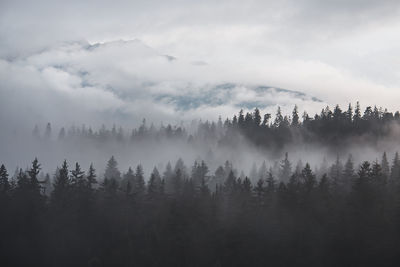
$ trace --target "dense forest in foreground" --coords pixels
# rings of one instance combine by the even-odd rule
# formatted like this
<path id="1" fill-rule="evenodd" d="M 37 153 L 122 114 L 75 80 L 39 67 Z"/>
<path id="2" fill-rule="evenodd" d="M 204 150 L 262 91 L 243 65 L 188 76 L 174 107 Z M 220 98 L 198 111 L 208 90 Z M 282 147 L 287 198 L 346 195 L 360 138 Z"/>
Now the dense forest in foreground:
<path id="1" fill-rule="evenodd" d="M 247 176 L 228 161 L 211 170 L 206 159 L 196 160 L 189 168 L 181 158 L 161 170 L 156 167 L 146 176 L 141 165 L 121 173 L 116 158 L 110 155 L 104 172 L 97 172 L 92 164 L 84 170 L 79 163 L 60 160 L 60 164 L 51 175 L 41 172 L 41 164 L 36 158 L 27 169 L 17 169 L 13 174 L 2 164 L 0 168 L 0 248 L 2 261 L 7 266 L 287 266 L 399 266 L 400 259 L 400 159 L 397 153 L 391 158 L 385 153 L 376 156 L 380 160 L 357 162 L 349 155 L 343 163 L 339 156 L 331 165 L 321 159 L 320 167 L 313 169 L 308 163 L 290 162 L 290 154 L 286 153 L 278 163 L 268 166 L 265 161 L 258 168 L 254 165 Z M 398 145 L 397 127 L 400 121 L 400 116 L 381 109 L 368 107 L 362 116 L 358 104 L 354 111 L 350 105 L 346 112 L 337 107 L 332 111 L 327 108 L 312 118 L 305 113 L 301 121 L 295 107 L 291 116 L 282 116 L 279 109 L 273 122 L 269 113 L 262 117 L 258 110 L 215 123 L 201 122 L 193 133 L 180 127 L 167 126 L 157 130 L 144 124 L 127 136 L 122 129 L 93 131 L 85 128 L 68 131 L 62 128 L 57 139 L 61 142 L 74 142 L 86 138 L 100 144 L 111 139 L 117 142 L 140 142 L 146 139 L 184 139 L 186 143 L 214 140 L 218 146 L 234 146 L 239 137 L 257 146 L 274 151 L 281 151 L 289 143 L 320 143 L 338 150 L 352 143 L 379 145 L 384 138 Z M 42 136 L 36 127 L 33 134 L 41 140 L 51 138 L 51 125 Z"/>

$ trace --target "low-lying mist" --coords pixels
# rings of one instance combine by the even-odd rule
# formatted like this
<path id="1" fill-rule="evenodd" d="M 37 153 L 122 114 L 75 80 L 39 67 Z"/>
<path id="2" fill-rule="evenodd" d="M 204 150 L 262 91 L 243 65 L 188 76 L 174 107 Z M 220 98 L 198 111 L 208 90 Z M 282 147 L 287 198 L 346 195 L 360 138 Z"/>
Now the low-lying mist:
<path id="1" fill-rule="evenodd" d="M 181 158 L 189 171 L 195 162 L 204 161 L 208 167 L 210 176 L 214 175 L 216 169 L 227 161 L 231 163 L 238 175 L 246 175 L 255 183 L 254 170 L 265 166 L 277 175 L 278 169 L 287 152 L 293 171 L 299 170 L 308 162 L 319 177 L 329 170 L 326 168 L 339 159 L 343 163 L 351 156 L 356 165 L 364 161 L 380 161 L 385 151 L 390 161 L 400 148 L 399 134 L 400 130 L 398 115 L 381 111 L 375 108 L 376 118 L 371 108 L 367 108 L 363 116 L 357 115 L 360 111 L 356 110 L 354 115 L 350 105 L 349 110 L 342 112 L 338 106 L 332 113 L 328 107 L 311 119 L 305 112 L 302 122 L 299 118 L 296 107 L 291 116 L 283 116 L 278 109 L 274 121 L 270 121 L 271 115 L 266 113 L 262 121 L 258 109 L 245 115 L 242 111 L 231 119 L 208 122 L 195 121 L 188 125 L 154 127 L 145 122 L 138 128 L 133 130 L 114 126 L 108 129 L 104 126 L 96 131 L 87 126 L 78 127 L 52 128 L 50 123 L 44 127 L 35 127 L 34 131 L 7 132 L 7 128 L 2 130 L 0 162 L 5 164 L 9 170 L 26 169 L 36 156 L 42 165 L 42 173 L 49 173 L 52 177 L 57 167 L 65 160 L 71 165 L 78 161 L 85 171 L 92 162 L 102 178 L 107 162 L 112 155 L 117 160 L 119 169 L 123 174 L 131 167 L 142 165 L 147 179 L 155 166 L 162 173 L 169 161 L 173 165 Z"/>

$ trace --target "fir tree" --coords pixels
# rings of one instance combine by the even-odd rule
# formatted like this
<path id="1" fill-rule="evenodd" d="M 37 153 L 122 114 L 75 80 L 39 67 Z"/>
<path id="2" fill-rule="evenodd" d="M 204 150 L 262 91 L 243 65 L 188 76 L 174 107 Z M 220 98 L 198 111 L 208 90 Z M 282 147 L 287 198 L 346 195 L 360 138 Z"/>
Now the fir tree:
<path id="1" fill-rule="evenodd" d="M 8 178 L 9 176 L 5 166 L 3 163 L 0 167 L 0 192 L 2 193 L 6 193 L 10 188 L 10 184 Z"/>

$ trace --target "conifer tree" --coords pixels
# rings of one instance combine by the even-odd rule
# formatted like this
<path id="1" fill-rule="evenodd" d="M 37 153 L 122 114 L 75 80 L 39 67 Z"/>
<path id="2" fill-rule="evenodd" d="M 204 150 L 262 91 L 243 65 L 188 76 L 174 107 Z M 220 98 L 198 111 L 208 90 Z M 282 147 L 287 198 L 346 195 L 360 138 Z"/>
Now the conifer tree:
<path id="1" fill-rule="evenodd" d="M 57 205 L 61 208 L 65 207 L 67 205 L 69 193 L 71 188 L 71 181 L 68 174 L 69 173 L 68 169 L 68 165 L 66 160 L 64 160 L 62 165 L 61 168 L 57 169 L 54 180 L 53 186 L 53 190 L 51 194 L 52 202 L 53 203 Z"/>
<path id="2" fill-rule="evenodd" d="M 47 123 L 46 128 L 44 135 L 44 138 L 48 140 L 51 138 L 51 130 L 52 132 L 51 128 L 51 124 L 49 123 Z"/>
<path id="3" fill-rule="evenodd" d="M 87 174 L 87 188 L 88 186 L 89 190 L 92 190 L 94 185 L 97 183 L 96 176 L 96 172 L 94 168 L 93 163 L 91 163 Z"/>
<path id="4" fill-rule="evenodd" d="M 173 193 L 173 182 L 172 182 L 174 174 L 172 170 L 171 164 L 169 161 L 166 166 L 166 168 L 163 174 L 163 179 L 165 187 L 165 193 L 169 194 Z"/>
<path id="5" fill-rule="evenodd" d="M 298 108 L 296 104 L 295 106 L 292 113 L 292 126 L 296 127 L 297 126 L 298 126 L 300 122 L 299 121 Z"/>
<path id="6" fill-rule="evenodd" d="M 115 160 L 114 156 L 112 156 L 107 163 L 107 165 L 104 176 L 106 178 L 109 180 L 114 180 L 118 183 L 120 180 L 120 172 L 117 167 L 118 165 L 117 161 Z"/>
<path id="7" fill-rule="evenodd" d="M 257 182 L 256 186 L 254 187 L 254 191 L 257 198 L 261 199 L 264 195 L 265 191 L 264 185 L 264 181 L 263 179 L 259 179 Z"/>
<path id="8" fill-rule="evenodd" d="M 382 156 L 381 164 L 383 176 L 384 175 L 388 180 L 390 173 L 389 161 L 388 163 L 386 152 L 384 152 Z"/>
<path id="9" fill-rule="evenodd" d="M 278 106 L 275 119 L 274 122 L 274 127 L 277 128 L 281 125 L 284 120 L 284 119 L 281 112 L 281 108 Z"/>
<path id="10" fill-rule="evenodd" d="M 236 188 L 236 178 L 233 172 L 234 171 L 230 171 L 230 172 L 224 184 L 224 192 L 229 195 L 234 193 Z"/>
<path id="11" fill-rule="evenodd" d="M 246 176 L 243 181 L 243 191 L 246 195 L 250 195 L 251 191 L 252 191 L 252 187 L 250 179 Z"/>
<path id="12" fill-rule="evenodd" d="M 260 112 L 258 108 L 257 107 L 254 111 L 253 118 L 254 124 L 257 129 L 261 124 L 261 117 Z"/>
<path id="13" fill-rule="evenodd" d="M 71 184 L 76 188 L 82 189 L 87 186 L 86 185 L 84 177 L 84 171 L 82 171 L 80 166 L 77 161 L 75 165 L 75 169 L 71 170 Z"/>
<path id="14" fill-rule="evenodd" d="M 337 155 L 335 163 L 331 166 L 329 175 L 332 180 L 332 182 L 333 186 L 338 187 L 343 186 L 342 178 L 343 166 L 340 160 L 339 155 Z"/>
<path id="15" fill-rule="evenodd" d="M 306 163 L 306 165 L 304 169 L 302 170 L 301 177 L 303 181 L 305 188 L 307 191 L 311 191 L 315 187 L 317 183 L 316 178 L 312 171 L 310 166 L 309 163 Z"/>
<path id="16" fill-rule="evenodd" d="M 127 172 L 123 175 L 123 178 L 121 182 L 121 189 L 128 194 L 132 193 L 131 192 L 132 187 L 135 183 L 135 176 L 134 172 L 131 167 L 129 167 Z M 131 188 L 128 188 L 128 184 L 129 186 Z"/>
<path id="17" fill-rule="evenodd" d="M 41 169 L 41 166 L 38 161 L 36 157 L 32 163 L 31 169 L 28 172 L 28 174 L 30 178 L 30 185 L 32 190 L 38 194 L 40 194 L 40 186 L 38 178 L 39 173 Z"/>
<path id="18" fill-rule="evenodd" d="M 135 183 L 133 187 L 133 191 L 136 196 L 140 196 L 140 197 L 144 195 L 146 187 L 145 189 L 145 185 L 143 168 L 141 164 L 139 164 L 136 169 L 135 174 Z"/>
<path id="19" fill-rule="evenodd" d="M 346 120 L 351 123 L 353 119 L 353 109 L 351 105 L 351 103 L 349 103 L 348 108 L 346 112 Z"/>
<path id="20" fill-rule="evenodd" d="M 267 181 L 267 189 L 266 187 L 267 192 L 271 193 L 275 191 L 276 185 L 276 181 L 272 173 L 272 169 L 270 169 L 270 171 L 268 173 L 268 177 L 266 181 Z"/>
<path id="21" fill-rule="evenodd" d="M 281 161 L 279 175 L 280 180 L 284 182 L 286 182 L 289 180 L 292 173 L 292 169 L 291 164 L 288 158 L 288 154 L 286 151 L 285 156 L 285 158 Z"/>
<path id="22" fill-rule="evenodd" d="M 10 184 L 8 178 L 9 176 L 5 166 L 3 163 L 0 167 L 0 192 L 2 193 L 6 193 L 10 188 Z"/>
<path id="23" fill-rule="evenodd" d="M 157 168 L 155 166 L 151 174 L 150 179 L 148 183 L 148 195 L 151 197 L 157 196 L 162 194 L 162 181 L 159 173 Z"/>
<path id="24" fill-rule="evenodd" d="M 357 101 L 356 107 L 354 111 L 354 114 L 353 119 L 356 123 L 357 122 L 361 120 L 361 111 L 359 102 Z"/>

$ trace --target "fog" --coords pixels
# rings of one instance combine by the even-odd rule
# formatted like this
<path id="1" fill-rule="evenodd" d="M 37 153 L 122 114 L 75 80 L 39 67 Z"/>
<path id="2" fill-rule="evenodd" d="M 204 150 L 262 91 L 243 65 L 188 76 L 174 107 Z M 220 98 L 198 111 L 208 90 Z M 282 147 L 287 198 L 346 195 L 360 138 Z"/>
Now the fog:
<path id="1" fill-rule="evenodd" d="M 108 160 L 113 155 L 118 163 L 118 168 L 124 174 L 130 167 L 134 168 L 139 164 L 143 166 L 147 181 L 153 168 L 157 167 L 162 174 L 168 162 L 174 166 L 178 159 L 183 159 L 189 175 L 195 161 L 204 161 L 209 168 L 209 176 L 214 175 L 215 170 L 229 161 L 233 166 L 237 175 L 251 176 L 252 169 L 256 166 L 258 170 L 264 162 L 276 176 L 286 152 L 292 165 L 292 172 L 297 171 L 309 162 L 318 179 L 325 173 L 329 171 L 327 168 L 336 161 L 338 156 L 343 165 L 351 154 L 356 167 L 363 161 L 381 161 L 382 154 L 386 152 L 390 163 L 396 152 L 400 150 L 400 142 L 398 138 L 400 127 L 398 123 L 389 124 L 387 133 L 373 141 L 368 133 L 344 139 L 338 146 L 333 145 L 326 141 L 304 141 L 302 135 L 292 131 L 293 141 L 279 148 L 259 146 L 237 131 L 229 134 L 220 123 L 212 136 L 202 129 L 203 121 L 192 121 L 192 123 L 182 123 L 176 126 L 172 126 L 172 136 L 167 136 L 165 130 L 170 126 L 163 125 L 159 128 L 148 122 L 142 123 L 145 132 L 139 135 L 140 127 L 133 129 L 136 136 L 132 138 L 132 129 L 116 126 L 97 128 L 92 128 L 86 125 L 79 127 L 74 126 L 64 127 L 66 136 L 60 137 L 60 128 L 52 126 L 51 131 L 46 133 L 46 125 L 37 125 L 38 133 L 32 133 L 33 129 L 19 129 L 19 131 L 6 128 L 2 128 L 0 162 L 6 165 L 11 172 L 17 168 L 28 169 L 32 161 L 36 156 L 42 165 L 42 174 L 48 173 L 53 176 L 57 167 L 66 159 L 70 166 L 78 162 L 85 171 L 93 162 L 101 181 Z M 221 143 L 228 135 L 232 135 L 228 144 Z M 251 177 L 252 182 L 256 182 L 256 177 Z"/>

